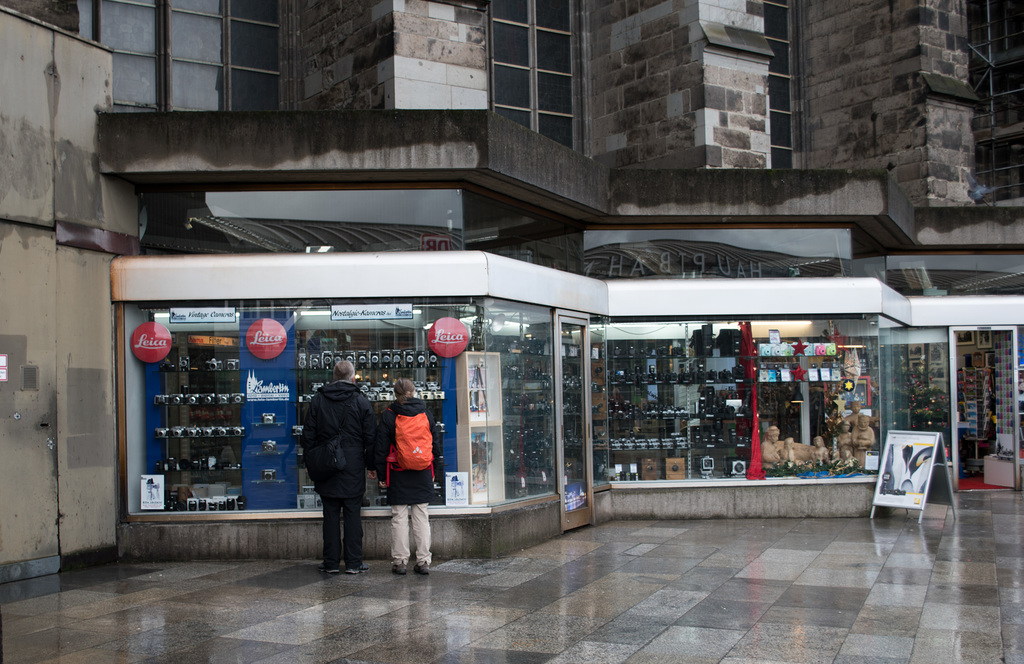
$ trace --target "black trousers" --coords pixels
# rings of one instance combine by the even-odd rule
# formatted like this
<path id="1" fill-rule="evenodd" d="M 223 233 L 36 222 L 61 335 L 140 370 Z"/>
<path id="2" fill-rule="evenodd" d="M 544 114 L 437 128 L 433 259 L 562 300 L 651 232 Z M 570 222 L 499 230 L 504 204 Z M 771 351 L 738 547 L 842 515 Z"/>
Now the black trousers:
<path id="1" fill-rule="evenodd" d="M 362 543 L 363 533 L 360 512 L 362 504 L 362 496 L 347 498 L 337 498 L 321 496 L 323 507 L 323 561 L 326 568 L 338 568 L 343 555 L 346 568 L 357 568 L 363 561 Z M 344 542 L 342 542 L 342 517 L 343 519 Z"/>

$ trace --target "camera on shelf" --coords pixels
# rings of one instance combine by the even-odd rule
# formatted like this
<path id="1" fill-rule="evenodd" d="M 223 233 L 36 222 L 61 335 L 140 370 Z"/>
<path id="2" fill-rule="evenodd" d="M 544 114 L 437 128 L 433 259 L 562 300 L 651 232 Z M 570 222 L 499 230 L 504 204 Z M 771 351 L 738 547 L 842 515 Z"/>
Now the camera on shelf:
<path id="1" fill-rule="evenodd" d="M 277 443 L 272 440 L 266 440 L 261 442 L 261 449 L 263 453 L 277 453 Z"/>
<path id="2" fill-rule="evenodd" d="M 389 351 L 384 351 L 381 357 L 380 362 L 382 367 L 390 367 L 392 363 L 392 357 Z"/>
<path id="3" fill-rule="evenodd" d="M 173 394 L 171 395 L 167 395 L 167 403 L 177 405 L 183 403 L 185 395 L 177 394 Z"/>
<path id="4" fill-rule="evenodd" d="M 261 480 L 266 482 L 267 481 L 276 481 L 277 477 L 277 471 L 274 469 L 263 469 L 261 472 Z"/>
<path id="5" fill-rule="evenodd" d="M 191 460 L 183 458 L 183 459 L 178 460 L 177 465 L 177 469 L 183 471 L 192 469 L 193 465 Z"/>
<path id="6" fill-rule="evenodd" d="M 380 353 L 375 352 L 370 355 L 370 367 L 375 368 L 379 366 L 381 360 L 380 357 Z"/>
<path id="7" fill-rule="evenodd" d="M 245 428 L 240 426 L 233 426 L 228 428 L 228 435 L 235 436 L 245 436 Z"/>
<path id="8" fill-rule="evenodd" d="M 307 354 L 305 350 L 300 350 L 297 355 L 297 365 L 299 369 L 303 369 L 307 368 L 308 358 Z"/>
<path id="9" fill-rule="evenodd" d="M 746 475 L 747 464 L 745 460 L 737 458 L 732 458 L 727 460 L 726 465 L 726 470 L 731 477 L 740 477 Z"/>
<path id="10" fill-rule="evenodd" d="M 216 426 L 212 427 L 212 431 L 211 435 L 216 437 L 220 437 L 228 435 L 227 428 L 222 426 Z"/>
<path id="11" fill-rule="evenodd" d="M 200 435 L 204 437 L 211 437 L 215 434 L 213 433 L 214 429 L 213 427 L 202 427 L 200 430 Z"/>
<path id="12" fill-rule="evenodd" d="M 230 403 L 230 395 L 224 394 L 217 394 L 216 397 L 215 402 L 222 405 Z"/>
<path id="13" fill-rule="evenodd" d="M 264 424 L 276 424 L 276 415 L 273 413 L 263 413 L 261 417 L 261 422 Z"/>
<path id="14" fill-rule="evenodd" d="M 301 436 L 303 432 L 303 425 L 294 425 L 292 428 L 292 435 L 299 436 Z"/>
<path id="15" fill-rule="evenodd" d="M 240 404 L 245 402 L 245 395 L 242 393 L 234 393 L 230 395 L 230 403 L 235 404 Z"/>
<path id="16" fill-rule="evenodd" d="M 345 353 L 344 360 L 353 363 L 357 362 L 356 361 L 356 356 L 354 352 L 350 351 L 349 351 Z"/>
<path id="17" fill-rule="evenodd" d="M 184 356 L 179 358 L 178 365 L 178 369 L 181 371 L 188 371 L 190 368 L 190 360 L 189 356 Z"/>
<path id="18" fill-rule="evenodd" d="M 156 394 L 154 397 L 154 405 L 166 405 L 168 402 L 168 395 L 160 394 Z"/>
<path id="19" fill-rule="evenodd" d="M 194 497 L 189 497 L 186 502 L 187 506 L 187 511 L 198 511 L 199 507 L 199 499 Z"/>
<path id="20" fill-rule="evenodd" d="M 298 395 L 297 399 L 298 403 L 307 403 L 311 401 L 312 396 L 307 394 L 305 395 Z"/>
<path id="21" fill-rule="evenodd" d="M 710 456 L 704 456 L 699 459 L 701 477 L 704 479 L 710 479 L 714 469 L 714 458 Z"/>
<path id="22" fill-rule="evenodd" d="M 199 403 L 199 394 L 188 394 L 183 396 L 183 402 L 190 405 L 194 405 Z"/>
<path id="23" fill-rule="evenodd" d="M 170 431 L 168 428 L 159 427 L 154 430 L 154 438 L 167 438 Z"/>
<path id="24" fill-rule="evenodd" d="M 367 366 L 368 362 L 368 356 L 366 352 L 360 352 L 358 356 L 357 361 L 358 366 L 363 367 Z"/>
<path id="25" fill-rule="evenodd" d="M 321 368 L 321 357 L 314 355 L 309 358 L 308 364 L 310 369 L 317 369 Z"/>
<path id="26" fill-rule="evenodd" d="M 333 353 L 329 351 L 324 351 L 321 355 L 320 359 L 322 368 L 326 369 L 333 368 L 334 364 L 336 360 Z"/>
<path id="27" fill-rule="evenodd" d="M 197 437 L 200 435 L 200 427 L 190 426 L 185 428 L 184 433 L 185 437 L 190 437 L 188 438 Z"/>
<path id="28" fill-rule="evenodd" d="M 211 371 L 220 371 L 224 369 L 224 361 L 214 358 L 212 358 L 205 361 L 205 366 L 206 370 Z"/>
<path id="29" fill-rule="evenodd" d="M 213 404 L 216 399 L 216 394 L 201 394 L 200 397 L 200 403 L 205 404 Z"/>
<path id="30" fill-rule="evenodd" d="M 411 367 L 415 366 L 417 359 L 416 354 L 412 351 L 406 351 L 404 354 L 404 363 L 406 367 Z"/>
<path id="31" fill-rule="evenodd" d="M 170 433 L 170 437 L 183 437 L 185 428 L 181 426 L 176 426 L 171 428 Z"/>
<path id="32" fill-rule="evenodd" d="M 437 365 L 439 361 L 439 358 L 434 354 L 430 354 L 428 360 L 428 362 L 429 366 L 433 367 Z"/>
<path id="33" fill-rule="evenodd" d="M 224 369 L 230 371 L 237 371 L 239 368 L 239 358 L 230 358 L 225 360 L 224 361 Z"/>

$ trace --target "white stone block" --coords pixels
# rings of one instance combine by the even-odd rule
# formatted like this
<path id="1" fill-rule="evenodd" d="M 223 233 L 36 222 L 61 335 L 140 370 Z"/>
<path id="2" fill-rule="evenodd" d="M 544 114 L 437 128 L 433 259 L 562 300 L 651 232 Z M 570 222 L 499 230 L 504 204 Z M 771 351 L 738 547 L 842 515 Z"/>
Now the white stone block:
<path id="1" fill-rule="evenodd" d="M 395 78 L 395 109 L 415 109 L 442 110 L 450 108 L 451 100 L 450 86 L 428 82 Z"/>
<path id="2" fill-rule="evenodd" d="M 767 154 L 770 154 L 770 138 L 767 133 L 757 132 L 750 133 L 751 151 Z"/>
<path id="3" fill-rule="evenodd" d="M 431 18 L 450 21 L 455 21 L 455 6 L 431 2 L 428 6 L 428 16 Z"/>
<path id="4" fill-rule="evenodd" d="M 419 59 L 395 55 L 394 59 L 394 77 L 436 83 L 447 83 L 446 64 Z"/>
<path id="5" fill-rule="evenodd" d="M 482 70 L 468 67 L 463 67 L 455 65 L 446 65 L 446 78 L 445 82 L 451 86 L 486 91 L 488 82 L 486 72 Z"/>
<path id="6" fill-rule="evenodd" d="M 488 96 L 486 90 L 481 90 L 456 87 L 450 87 L 451 93 L 451 108 L 461 110 L 484 110 L 488 108 Z"/>

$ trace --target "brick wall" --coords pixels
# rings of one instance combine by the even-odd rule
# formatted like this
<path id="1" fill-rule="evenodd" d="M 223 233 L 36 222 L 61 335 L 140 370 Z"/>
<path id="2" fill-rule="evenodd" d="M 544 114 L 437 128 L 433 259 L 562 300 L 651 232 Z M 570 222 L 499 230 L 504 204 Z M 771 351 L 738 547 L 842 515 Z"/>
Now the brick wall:
<path id="1" fill-rule="evenodd" d="M 802 107 L 804 111 L 800 150 L 806 168 L 888 168 L 916 206 L 968 203 L 962 172 L 973 164 L 974 148 L 970 127 L 971 105 L 940 99 L 930 93 L 920 73 L 935 73 L 965 82 L 967 78 L 966 16 L 964 4 L 945 0 L 862 0 L 850 3 L 809 3 L 798 31 L 803 49 Z"/>
<path id="2" fill-rule="evenodd" d="M 767 61 L 719 48 L 710 48 L 699 21 L 706 21 L 763 33 L 760 3 L 741 0 L 671 0 L 657 1 L 612 0 L 590 13 L 592 48 L 590 74 L 591 156 L 611 166 L 638 165 L 673 168 L 717 167 L 736 168 L 765 168 L 769 162 L 766 89 Z"/>
<path id="3" fill-rule="evenodd" d="M 303 50 L 304 99 L 300 107 L 310 109 L 485 109 L 488 105 L 485 13 L 474 6 L 422 0 L 358 0 L 349 2 L 323 0 L 307 4 L 301 15 L 300 40 Z"/>

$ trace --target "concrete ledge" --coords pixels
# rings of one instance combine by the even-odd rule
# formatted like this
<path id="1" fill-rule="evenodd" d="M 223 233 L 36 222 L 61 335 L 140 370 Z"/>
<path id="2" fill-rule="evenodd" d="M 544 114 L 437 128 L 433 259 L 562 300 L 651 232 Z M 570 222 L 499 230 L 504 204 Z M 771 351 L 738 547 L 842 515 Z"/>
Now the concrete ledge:
<path id="1" fill-rule="evenodd" d="M 864 517 L 870 514 L 876 478 L 870 477 L 855 481 L 833 480 L 816 481 L 784 480 L 765 482 L 708 483 L 686 490 L 678 488 L 614 487 L 611 493 L 612 512 L 615 519 L 705 519 L 728 518 L 803 518 Z"/>
<path id="2" fill-rule="evenodd" d="M 277 559 L 320 559 L 322 555 L 322 520 L 306 518 L 211 522 L 180 521 L 121 523 L 118 529 L 119 560 L 127 562 L 162 561 Z M 432 530 L 432 554 L 439 559 L 468 558 L 493 558 L 549 540 L 561 533 L 559 502 L 551 502 L 485 515 L 460 516 L 432 515 L 430 519 Z M 365 558 L 369 560 L 390 560 L 390 517 L 382 511 L 363 517 Z"/>

